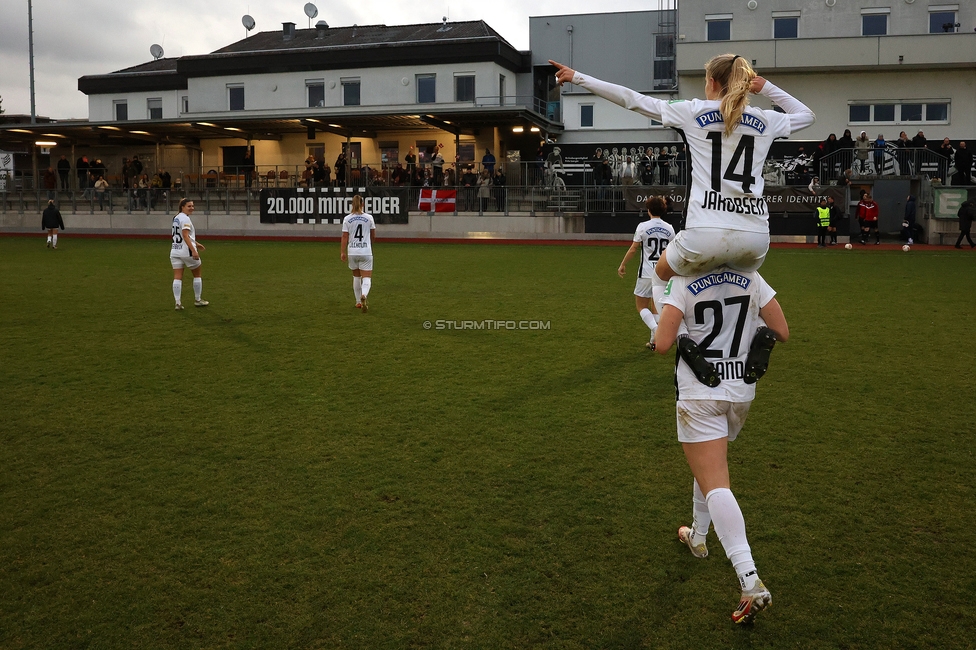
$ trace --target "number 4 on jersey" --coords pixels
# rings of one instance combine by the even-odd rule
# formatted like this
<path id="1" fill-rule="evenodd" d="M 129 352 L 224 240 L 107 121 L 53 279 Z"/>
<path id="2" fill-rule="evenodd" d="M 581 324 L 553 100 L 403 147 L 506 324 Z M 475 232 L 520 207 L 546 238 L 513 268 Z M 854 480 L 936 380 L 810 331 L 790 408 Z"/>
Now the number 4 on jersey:
<path id="1" fill-rule="evenodd" d="M 363 239 L 363 226 L 362 224 L 358 224 L 355 231 L 354 236 L 356 239 L 362 241 Z"/>
<path id="2" fill-rule="evenodd" d="M 747 194 L 751 192 L 751 185 L 755 182 L 755 178 L 751 174 L 755 140 L 753 135 L 742 135 L 725 172 L 722 175 L 722 144 L 723 132 L 708 132 L 707 137 L 712 143 L 711 180 L 711 188 L 717 192 L 721 192 L 721 183 L 723 179 L 735 182 L 741 182 L 743 192 Z M 742 174 L 735 173 L 742 158 Z"/>

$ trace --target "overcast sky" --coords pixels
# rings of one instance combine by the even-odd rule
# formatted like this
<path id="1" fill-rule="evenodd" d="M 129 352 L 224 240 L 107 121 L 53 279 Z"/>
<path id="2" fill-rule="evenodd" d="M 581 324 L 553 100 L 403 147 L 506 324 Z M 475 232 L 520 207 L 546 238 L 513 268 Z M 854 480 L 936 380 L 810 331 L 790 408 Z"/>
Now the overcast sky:
<path id="1" fill-rule="evenodd" d="M 257 23 L 255 31 L 280 30 L 282 22 L 291 21 L 301 28 L 308 27 L 303 0 L 152 0 L 143 3 L 120 0 L 33 0 L 36 114 L 56 118 L 88 118 L 87 97 L 77 90 L 77 78 L 89 74 L 102 74 L 150 61 L 149 47 L 155 42 L 163 45 L 166 57 L 208 53 L 245 37 L 240 18 L 249 13 Z M 435 0 L 344 0 L 333 4 L 318 0 L 319 18 L 334 26 L 381 24 L 391 25 L 437 22 L 447 14 L 452 21 L 483 20 L 519 50 L 529 49 L 529 16 L 600 12 L 601 6 L 591 0 L 485 0 L 481 1 Z M 0 0 L 0 95 L 4 112 L 30 114 L 27 0 Z M 617 0 L 612 8 L 614 12 L 657 9 L 664 0 Z"/>

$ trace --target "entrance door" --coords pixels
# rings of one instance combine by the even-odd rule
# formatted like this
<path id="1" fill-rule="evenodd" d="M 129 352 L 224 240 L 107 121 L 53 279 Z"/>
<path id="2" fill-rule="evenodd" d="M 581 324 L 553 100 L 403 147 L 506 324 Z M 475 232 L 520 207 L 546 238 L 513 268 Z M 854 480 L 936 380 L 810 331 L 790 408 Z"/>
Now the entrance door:
<path id="1" fill-rule="evenodd" d="M 911 182 L 907 180 L 879 180 L 874 182 L 873 197 L 879 207 L 879 232 L 884 233 L 900 233 L 907 197 L 911 191 Z"/>

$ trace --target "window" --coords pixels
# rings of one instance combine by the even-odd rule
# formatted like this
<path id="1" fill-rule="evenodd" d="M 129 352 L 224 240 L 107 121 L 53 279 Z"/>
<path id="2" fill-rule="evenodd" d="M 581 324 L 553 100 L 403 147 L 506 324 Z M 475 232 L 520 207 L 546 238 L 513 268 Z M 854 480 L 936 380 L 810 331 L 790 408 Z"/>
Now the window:
<path id="1" fill-rule="evenodd" d="M 660 58 L 671 58 L 675 56 L 675 43 L 673 34 L 657 34 L 655 37 L 655 57 Z"/>
<path id="2" fill-rule="evenodd" d="M 436 103 L 436 75 L 432 74 L 416 74 L 417 103 Z"/>
<path id="3" fill-rule="evenodd" d="M 948 103 L 930 103 L 925 105 L 925 118 L 927 122 L 948 122 Z"/>
<path id="4" fill-rule="evenodd" d="M 773 39 L 794 39 L 798 38 L 798 17 L 778 17 L 773 19 Z"/>
<path id="5" fill-rule="evenodd" d="M 889 9 L 884 8 L 882 9 L 870 9 L 862 11 L 862 36 L 886 35 L 888 27 L 888 17 Z"/>
<path id="6" fill-rule="evenodd" d="M 243 111 L 245 107 L 245 94 L 243 85 L 238 85 L 236 86 L 228 86 L 228 100 L 229 110 L 234 111 Z"/>
<path id="7" fill-rule="evenodd" d="M 457 151 L 457 154 L 459 162 L 466 163 L 474 162 L 475 158 L 475 143 L 459 143 Z"/>
<path id="8" fill-rule="evenodd" d="M 853 124 L 858 123 L 903 124 L 936 123 L 948 123 L 949 104 L 945 102 L 937 102 L 925 103 L 917 101 L 912 102 L 898 103 L 854 104 L 849 105 L 849 122 Z"/>
<path id="9" fill-rule="evenodd" d="M 163 115 L 162 98 L 152 98 L 147 100 L 147 111 L 149 119 L 162 119 Z"/>
<path id="10" fill-rule="evenodd" d="M 873 120 L 875 122 L 895 122 L 895 104 L 876 104 L 872 106 L 874 111 Z"/>
<path id="11" fill-rule="evenodd" d="M 127 103 L 126 101 L 114 101 L 113 104 L 115 119 L 117 121 L 124 121 L 128 120 Z"/>
<path id="12" fill-rule="evenodd" d="M 341 82 L 343 97 L 343 106 L 358 106 L 361 102 L 361 83 L 359 78 L 353 79 L 342 79 Z"/>
<path id="13" fill-rule="evenodd" d="M 929 22 L 929 33 L 954 33 L 957 29 L 955 24 L 956 20 L 956 16 L 955 11 L 932 11 L 932 7 L 930 7 Z"/>
<path id="14" fill-rule="evenodd" d="M 594 126 L 594 105 L 590 104 L 580 105 L 580 124 L 581 128 L 592 127 Z"/>
<path id="15" fill-rule="evenodd" d="M 654 78 L 656 81 L 660 80 L 669 81 L 674 79 L 675 67 L 675 63 L 674 59 L 668 59 L 664 60 L 656 60 L 653 62 L 654 72 Z M 658 89 L 656 84 L 654 89 Z"/>
<path id="16" fill-rule="evenodd" d="M 731 26 L 732 14 L 714 14 L 705 16 L 707 29 L 707 41 L 726 41 L 731 40 Z"/>
<path id="17" fill-rule="evenodd" d="M 457 75 L 455 78 L 455 102 L 473 102 L 475 99 L 475 75 Z"/>
<path id="18" fill-rule="evenodd" d="M 189 109 L 188 96 L 182 96 L 181 101 L 181 108 L 182 108 L 181 112 L 184 113 L 188 113 Z"/>
<path id="19" fill-rule="evenodd" d="M 852 123 L 867 122 L 871 121 L 871 105 L 851 105 L 849 112 L 849 121 Z"/>
<path id="20" fill-rule="evenodd" d="M 381 156 L 381 163 L 384 168 L 391 168 L 395 166 L 399 159 L 399 143 L 395 141 L 380 141 L 378 144 Z"/>
<path id="21" fill-rule="evenodd" d="M 923 104 L 901 104 L 901 122 L 922 122 Z"/>
<path id="22" fill-rule="evenodd" d="M 306 80 L 307 102 L 307 107 L 324 107 L 325 103 L 325 87 L 324 80 Z"/>

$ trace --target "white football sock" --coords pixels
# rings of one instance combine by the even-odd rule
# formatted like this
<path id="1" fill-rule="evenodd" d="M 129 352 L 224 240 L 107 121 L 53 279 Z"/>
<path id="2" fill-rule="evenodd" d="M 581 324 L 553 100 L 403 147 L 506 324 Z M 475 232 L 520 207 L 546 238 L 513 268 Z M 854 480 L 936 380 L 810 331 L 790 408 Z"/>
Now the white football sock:
<path id="1" fill-rule="evenodd" d="M 716 532 L 729 560 L 731 561 L 744 590 L 751 588 L 758 579 L 755 565 L 747 539 L 743 515 L 731 490 L 727 488 L 716 488 L 709 492 L 705 500 Z"/>
<path id="2" fill-rule="evenodd" d="M 47 242 L 49 245 L 52 241 L 52 237 L 53 236 L 49 235 L 47 237 Z"/>
<path id="3" fill-rule="evenodd" d="M 371 277 L 362 277 L 362 294 L 364 297 L 368 295 L 371 287 Z"/>
<path id="4" fill-rule="evenodd" d="M 176 302 L 178 305 L 181 301 L 182 285 L 182 280 L 173 280 L 173 294 Z"/>
<path id="5" fill-rule="evenodd" d="M 692 543 L 696 545 L 704 543 L 711 523 L 711 517 L 705 498 L 696 479 L 693 488 L 693 534 Z"/>
<path id="6" fill-rule="evenodd" d="M 192 282 L 195 299 L 196 301 L 200 301 L 202 296 L 202 278 L 198 277 L 194 277 Z"/>
<path id="7" fill-rule="evenodd" d="M 57 246 L 57 242 L 58 236 L 59 235 L 55 234 L 52 237 L 52 245 L 56 247 Z"/>
<path id="8" fill-rule="evenodd" d="M 359 303 L 361 302 L 362 292 L 362 278 L 357 276 L 353 276 L 353 285 L 356 302 Z"/>
<path id="9" fill-rule="evenodd" d="M 655 330 L 657 326 L 657 322 L 653 313 L 649 309 L 645 308 L 639 312 L 640 317 L 647 327 L 651 330 Z"/>

